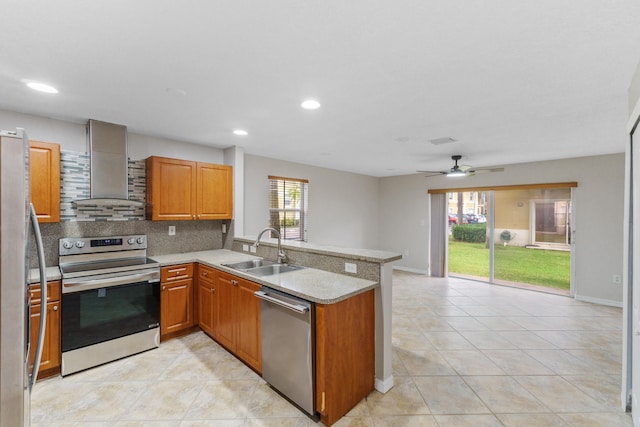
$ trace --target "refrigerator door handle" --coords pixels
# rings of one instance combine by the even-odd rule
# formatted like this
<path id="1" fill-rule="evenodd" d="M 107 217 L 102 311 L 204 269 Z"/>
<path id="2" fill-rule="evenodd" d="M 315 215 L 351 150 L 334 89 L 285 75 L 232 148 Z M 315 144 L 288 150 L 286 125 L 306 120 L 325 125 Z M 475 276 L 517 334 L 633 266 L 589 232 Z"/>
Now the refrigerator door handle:
<path id="1" fill-rule="evenodd" d="M 40 230 L 34 206 L 30 202 L 30 215 L 35 237 L 39 264 L 41 296 L 40 303 L 41 307 L 40 312 L 39 330 L 35 354 L 33 368 L 29 380 L 29 389 L 31 390 L 36 381 L 40 365 L 40 360 L 42 355 L 47 313 L 47 287 L 46 274 L 45 257 Z"/>

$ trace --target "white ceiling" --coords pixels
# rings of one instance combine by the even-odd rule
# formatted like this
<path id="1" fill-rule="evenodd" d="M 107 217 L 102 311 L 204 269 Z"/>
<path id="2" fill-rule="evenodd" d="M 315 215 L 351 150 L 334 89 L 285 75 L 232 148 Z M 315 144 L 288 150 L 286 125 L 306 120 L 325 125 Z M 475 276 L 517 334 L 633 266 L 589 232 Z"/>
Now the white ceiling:
<path id="1" fill-rule="evenodd" d="M 450 168 L 452 154 L 464 154 L 462 163 L 478 167 L 619 152 L 624 151 L 628 86 L 640 56 L 640 3 L 636 0 L 528 0 L 443 1 L 425 0 L 199 0 L 35 1 L 3 0 L 0 45 L 0 108 L 82 123 L 91 118 L 127 125 L 128 131 L 218 147 L 241 146 L 248 153 L 376 176 L 410 174 L 417 170 Z M 48 96 L 25 87 L 25 80 L 40 80 L 57 87 L 61 93 Z M 318 99 L 323 107 L 315 111 L 301 110 L 299 103 L 310 96 Z M 427 140 L 452 135 L 459 141 L 437 147 Z M 248 130 L 250 136 L 238 137 L 230 132 L 237 127 Z"/>

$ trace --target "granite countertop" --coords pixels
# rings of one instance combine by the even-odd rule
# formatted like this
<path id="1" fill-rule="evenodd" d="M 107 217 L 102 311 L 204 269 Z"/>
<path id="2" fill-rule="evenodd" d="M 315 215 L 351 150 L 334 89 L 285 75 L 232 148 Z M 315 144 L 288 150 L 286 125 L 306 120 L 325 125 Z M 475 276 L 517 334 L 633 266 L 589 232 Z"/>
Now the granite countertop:
<path id="1" fill-rule="evenodd" d="M 402 255 L 392 252 L 377 250 L 357 248 L 346 248 L 334 246 L 312 244 L 307 242 L 287 240 L 281 242 L 281 246 L 286 249 L 287 248 L 295 249 L 304 252 L 309 252 L 317 254 L 336 256 L 344 258 L 378 263 L 382 264 L 402 259 Z M 244 236 L 246 237 L 235 237 L 234 240 L 252 245 L 255 241 L 257 237 Z M 260 240 L 260 244 L 266 244 L 272 246 L 277 246 L 277 239 L 265 236 Z"/>
<path id="2" fill-rule="evenodd" d="M 204 251 L 178 254 L 150 256 L 151 258 L 159 262 L 161 266 L 165 266 L 185 263 L 198 262 L 235 275 L 265 286 L 314 302 L 324 304 L 329 304 L 338 302 L 379 286 L 377 282 L 352 277 L 311 268 L 307 268 L 274 275 L 258 277 L 247 273 L 229 268 L 222 265 L 260 258 L 250 255 L 225 249 Z"/>
<path id="3" fill-rule="evenodd" d="M 50 267 L 46 267 L 46 273 L 45 271 L 47 281 L 52 281 L 61 280 L 61 273 L 58 266 L 52 266 Z M 40 273 L 38 268 L 30 269 L 28 283 L 40 283 Z"/>

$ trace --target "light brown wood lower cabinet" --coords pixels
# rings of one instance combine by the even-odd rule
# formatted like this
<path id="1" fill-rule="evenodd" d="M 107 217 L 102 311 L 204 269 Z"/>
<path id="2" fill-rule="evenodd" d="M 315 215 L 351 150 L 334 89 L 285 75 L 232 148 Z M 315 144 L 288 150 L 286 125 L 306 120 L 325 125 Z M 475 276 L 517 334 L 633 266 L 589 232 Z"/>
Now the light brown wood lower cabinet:
<path id="1" fill-rule="evenodd" d="M 243 279 L 239 279 L 237 291 L 237 337 L 236 354 L 250 366 L 254 368 L 257 372 L 262 372 L 261 335 L 260 300 L 253 294 L 260 289 L 260 285 Z"/>
<path id="2" fill-rule="evenodd" d="M 215 269 L 200 264 L 198 267 L 198 324 L 202 330 L 210 336 L 214 337 L 216 333 L 218 296 L 216 282 L 217 274 Z"/>
<path id="3" fill-rule="evenodd" d="M 61 312 L 60 308 L 61 288 L 61 281 L 52 281 L 47 283 L 47 300 L 46 304 L 47 316 L 43 346 L 38 379 L 58 374 L 60 372 L 61 360 Z M 35 355 L 37 339 L 38 338 L 42 305 L 40 294 L 40 283 L 30 285 L 29 290 L 31 294 L 31 302 L 32 302 L 30 315 L 31 329 L 31 333 L 30 337 L 31 343 L 29 358 L 30 369 L 32 368 Z"/>
<path id="4" fill-rule="evenodd" d="M 160 328 L 161 340 L 163 340 L 189 332 L 195 326 L 194 307 L 193 264 L 182 264 L 161 268 L 161 276 L 160 293 L 161 297 Z"/>
<path id="5" fill-rule="evenodd" d="M 374 291 L 371 290 L 334 304 L 316 304 L 316 410 L 320 413 L 322 422 L 328 426 L 332 425 L 372 391 L 374 387 L 375 365 L 375 332 Z"/>
<path id="6" fill-rule="evenodd" d="M 218 272 L 218 310 L 216 339 L 224 346 L 255 370 L 261 373 L 260 316 L 260 308 L 259 299 L 252 293 L 260 289 L 259 285 L 236 276 L 223 272 Z"/>

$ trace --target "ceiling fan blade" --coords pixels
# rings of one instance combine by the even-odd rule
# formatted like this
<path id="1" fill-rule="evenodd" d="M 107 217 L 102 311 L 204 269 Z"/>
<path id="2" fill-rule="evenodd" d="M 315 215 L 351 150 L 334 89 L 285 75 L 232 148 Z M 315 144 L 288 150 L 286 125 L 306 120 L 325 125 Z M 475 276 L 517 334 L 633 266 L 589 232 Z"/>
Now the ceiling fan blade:
<path id="1" fill-rule="evenodd" d="M 458 169 L 464 172 L 466 172 L 473 168 L 471 167 L 473 166 L 465 165 L 459 165 Z"/>
<path id="2" fill-rule="evenodd" d="M 504 170 L 505 169 L 500 167 L 498 168 L 478 168 L 467 170 L 467 173 L 472 174 L 478 173 L 493 172 L 503 172 Z"/>
<path id="3" fill-rule="evenodd" d="M 433 171 L 421 170 L 417 170 L 417 172 L 422 173 L 440 174 L 446 174 L 449 172 L 447 171 Z"/>

